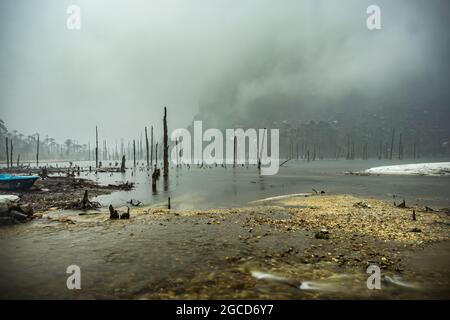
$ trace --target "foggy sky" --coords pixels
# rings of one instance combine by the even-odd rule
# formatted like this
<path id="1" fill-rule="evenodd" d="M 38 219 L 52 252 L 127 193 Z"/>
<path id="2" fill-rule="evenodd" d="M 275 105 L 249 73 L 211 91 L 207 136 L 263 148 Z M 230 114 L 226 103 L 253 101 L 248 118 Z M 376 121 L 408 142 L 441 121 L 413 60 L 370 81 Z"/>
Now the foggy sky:
<path id="1" fill-rule="evenodd" d="M 188 126 L 200 108 L 218 110 L 221 115 L 254 107 L 268 113 L 278 106 L 266 97 L 281 96 L 310 108 L 327 106 L 340 107 L 335 103 L 356 89 L 368 99 L 382 96 L 385 91 L 393 92 L 412 81 L 412 90 L 448 106 L 449 68 L 449 44 L 448 1 L 390 0 L 319 1 L 315 0 L 127 0 L 10 1 L 0 3 L 0 115 L 10 130 L 17 130 L 27 135 L 38 132 L 43 136 L 50 135 L 60 142 L 72 137 L 81 143 L 94 142 L 95 125 L 99 125 L 101 139 L 116 140 L 137 137 L 146 125 L 154 125 L 157 136 L 161 134 L 163 106 L 168 106 L 169 129 Z M 382 30 L 370 31 L 366 28 L 366 9 L 371 3 L 381 6 Z M 70 3 L 81 6 L 82 29 L 77 32 L 66 29 L 67 7 Z"/>

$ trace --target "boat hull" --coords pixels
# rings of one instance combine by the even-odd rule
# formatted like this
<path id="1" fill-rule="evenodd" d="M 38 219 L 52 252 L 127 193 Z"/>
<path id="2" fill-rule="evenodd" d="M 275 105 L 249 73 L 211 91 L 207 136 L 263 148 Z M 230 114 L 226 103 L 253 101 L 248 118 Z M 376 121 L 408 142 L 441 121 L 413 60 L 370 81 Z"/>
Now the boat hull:
<path id="1" fill-rule="evenodd" d="M 3 190 L 25 190 L 31 188 L 35 182 L 39 177 L 33 176 L 21 176 L 1 177 L 0 175 L 0 189 Z"/>

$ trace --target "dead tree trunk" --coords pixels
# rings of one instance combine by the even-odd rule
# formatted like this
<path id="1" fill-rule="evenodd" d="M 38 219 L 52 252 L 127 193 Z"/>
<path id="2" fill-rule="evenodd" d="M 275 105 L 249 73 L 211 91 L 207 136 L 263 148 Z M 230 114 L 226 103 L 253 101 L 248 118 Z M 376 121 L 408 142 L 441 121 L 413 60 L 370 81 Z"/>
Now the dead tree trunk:
<path id="1" fill-rule="evenodd" d="M 155 168 L 159 167 L 158 166 L 158 143 L 156 143 L 155 150 Z"/>
<path id="2" fill-rule="evenodd" d="M 378 159 L 381 160 L 382 158 L 382 142 L 380 139 L 379 150 L 379 154 Z"/>
<path id="3" fill-rule="evenodd" d="M 142 139 L 142 134 L 141 132 L 139 140 L 139 144 L 138 149 L 139 149 L 138 156 L 139 160 L 143 160 L 143 154 Z"/>
<path id="4" fill-rule="evenodd" d="M 7 168 L 11 167 L 10 166 L 9 155 L 9 148 L 8 143 L 9 145 L 8 138 L 9 137 L 5 137 L 6 145 L 6 156 Z"/>
<path id="5" fill-rule="evenodd" d="M 88 190 L 85 190 L 84 195 L 81 201 L 81 208 L 87 208 L 89 205 L 89 201 L 90 203 L 88 196 Z"/>
<path id="6" fill-rule="evenodd" d="M 145 127 L 145 135 L 146 149 L 146 153 L 147 169 L 149 169 L 150 168 L 151 170 L 149 159 L 149 144 L 147 131 L 147 127 Z"/>
<path id="7" fill-rule="evenodd" d="M 10 165 L 12 168 L 13 164 L 13 159 L 12 161 L 13 157 L 13 143 L 11 138 L 10 143 Z"/>
<path id="8" fill-rule="evenodd" d="M 306 158 L 306 140 L 304 137 L 302 140 L 302 145 L 301 150 L 302 148 L 301 154 L 301 158 L 304 159 Z"/>
<path id="9" fill-rule="evenodd" d="M 391 144 L 390 152 L 390 156 L 389 159 L 392 160 L 393 158 L 393 149 L 394 145 L 395 131 L 395 127 L 392 131 Z"/>
<path id="10" fill-rule="evenodd" d="M 350 149 L 350 135 L 348 135 L 347 140 L 347 152 L 346 159 L 349 160 L 350 160 L 350 154 L 351 156 Z"/>
<path id="11" fill-rule="evenodd" d="M 121 172 L 124 173 L 126 168 L 125 165 L 126 162 L 125 155 L 122 156 L 121 168 Z"/>
<path id="12" fill-rule="evenodd" d="M 400 161 L 403 157 L 403 150 L 402 137 L 402 133 L 400 133 L 399 140 L 399 145 L 398 158 Z"/>
<path id="13" fill-rule="evenodd" d="M 156 164 L 152 174 L 152 189 L 153 193 L 156 193 L 157 192 L 156 185 L 157 177 L 157 173 Z"/>
<path id="14" fill-rule="evenodd" d="M 237 138 L 238 137 L 234 136 L 234 142 L 233 140 L 234 145 L 233 162 L 233 167 L 236 167 L 237 161 Z"/>
<path id="15" fill-rule="evenodd" d="M 263 152 L 264 145 L 265 141 L 266 128 L 264 128 L 262 141 L 261 146 L 261 150 L 257 150 L 259 151 L 258 156 L 258 170 L 262 169 L 261 168 L 261 160 Z"/>
<path id="16" fill-rule="evenodd" d="M 110 215 L 110 219 L 119 219 L 119 215 L 116 209 L 115 211 L 112 205 L 109 206 Z"/>
<path id="17" fill-rule="evenodd" d="M 38 134 L 37 141 L 37 145 L 36 160 L 36 166 L 39 167 L 39 148 L 40 138 Z"/>
<path id="18" fill-rule="evenodd" d="M 151 169 L 153 166 L 153 126 L 151 126 L 151 149 L 150 153 L 151 161 L 150 159 Z"/>
<path id="19" fill-rule="evenodd" d="M 135 144 L 135 141 L 133 138 L 133 157 L 134 169 L 136 166 L 136 153 L 135 146 L 136 148 Z"/>
<path id="20" fill-rule="evenodd" d="M 176 154 L 176 166 L 178 169 L 179 165 L 179 158 L 178 143 L 178 137 L 175 142 Z"/>
<path id="21" fill-rule="evenodd" d="M 169 168 L 168 159 L 168 142 L 167 123 L 167 109 L 168 108 L 164 107 L 163 130 L 164 132 L 163 131 L 164 136 L 163 137 L 164 147 L 163 151 L 164 161 L 163 175 L 164 177 L 168 177 Z"/>
<path id="22" fill-rule="evenodd" d="M 96 125 L 96 141 L 95 156 L 96 168 L 98 168 L 98 129 Z"/>

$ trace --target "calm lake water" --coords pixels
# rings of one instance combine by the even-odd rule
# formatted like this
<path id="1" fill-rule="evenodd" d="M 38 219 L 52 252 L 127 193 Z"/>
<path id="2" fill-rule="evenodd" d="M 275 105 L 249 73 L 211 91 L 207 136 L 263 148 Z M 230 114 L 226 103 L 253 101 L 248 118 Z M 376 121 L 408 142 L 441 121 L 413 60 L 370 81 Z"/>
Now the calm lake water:
<path id="1" fill-rule="evenodd" d="M 139 200 L 146 205 L 164 206 L 170 196 L 172 208 L 183 209 L 204 209 L 216 207 L 232 207 L 245 205 L 252 201 L 269 197 L 295 193 L 312 192 L 313 188 L 319 191 L 323 190 L 328 193 L 337 194 L 341 193 L 372 197 L 400 202 L 405 199 L 408 205 L 416 204 L 443 207 L 450 207 L 450 176 L 440 176 L 436 177 L 424 176 L 366 176 L 346 175 L 345 172 L 362 170 L 377 166 L 414 163 L 412 160 L 395 161 L 375 160 L 337 160 L 325 160 L 311 162 L 292 160 L 281 167 L 277 175 L 269 176 L 259 175 L 255 166 L 233 168 L 229 165 L 227 169 L 222 167 L 202 168 L 195 166 L 179 168 L 171 167 L 169 179 L 165 182 L 162 176 L 158 182 L 156 194 L 152 192 L 150 175 L 143 167 L 143 162 L 134 170 L 127 170 L 126 174 L 118 173 L 82 173 L 81 177 L 89 178 L 104 184 L 123 182 L 134 182 L 136 186 L 132 191 L 117 192 L 111 195 L 100 196 L 97 200 L 106 205 L 124 205 L 131 199 Z M 450 161 L 446 159 L 433 160 L 428 159 L 421 159 L 415 162 L 435 162 Z M 86 161 L 73 164 L 85 167 L 93 164 Z M 133 163 L 127 162 L 128 167 L 132 167 Z"/>

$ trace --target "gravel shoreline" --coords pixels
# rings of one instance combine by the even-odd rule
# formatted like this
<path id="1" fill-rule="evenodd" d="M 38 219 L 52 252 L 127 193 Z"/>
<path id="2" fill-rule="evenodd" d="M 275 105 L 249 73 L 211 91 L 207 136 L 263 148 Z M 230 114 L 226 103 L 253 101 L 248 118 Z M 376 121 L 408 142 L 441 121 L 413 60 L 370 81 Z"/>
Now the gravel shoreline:
<path id="1" fill-rule="evenodd" d="M 48 270 L 49 266 L 32 257 L 47 253 L 47 258 L 57 273 L 64 269 L 66 263 L 74 257 L 88 269 L 84 285 L 87 289 L 76 295 L 55 285 L 60 282 L 49 275 L 47 279 L 39 279 L 40 284 L 48 280 L 48 288 L 36 287 L 22 278 L 18 280 L 23 290 L 16 289 L 18 284 L 11 278 L 0 279 L 0 286 L 11 288 L 2 295 L 33 298 L 35 294 L 43 297 L 129 299 L 212 299 L 223 298 L 252 299 L 329 299 L 352 298 L 449 298 L 450 278 L 448 267 L 450 242 L 449 234 L 450 218 L 446 212 L 425 212 L 426 208 L 416 208 L 416 221 L 412 219 L 412 208 L 400 208 L 380 200 L 359 198 L 349 195 L 314 195 L 284 198 L 261 205 L 238 208 L 206 210 L 172 210 L 150 207 L 132 207 L 130 220 L 110 220 L 107 209 L 83 211 L 50 210 L 31 223 L 4 227 L 0 236 L 0 258 L 4 261 L 13 261 L 16 269 Z M 383 282 L 387 289 L 376 292 L 367 289 L 365 283 L 367 279 L 366 268 L 370 265 L 378 265 L 387 279 L 403 278 L 407 282 L 422 289 L 401 291 L 401 285 Z M 323 290 L 299 290 L 301 283 L 305 285 L 323 286 Z M 444 259 L 443 267 L 437 270 L 434 259 Z M 14 251 L 6 245 L 12 241 L 17 244 Z M 41 277 L 46 278 L 48 271 L 42 271 Z M 268 273 L 262 278 L 253 275 Z M 25 266 L 25 260 L 34 262 Z"/>

